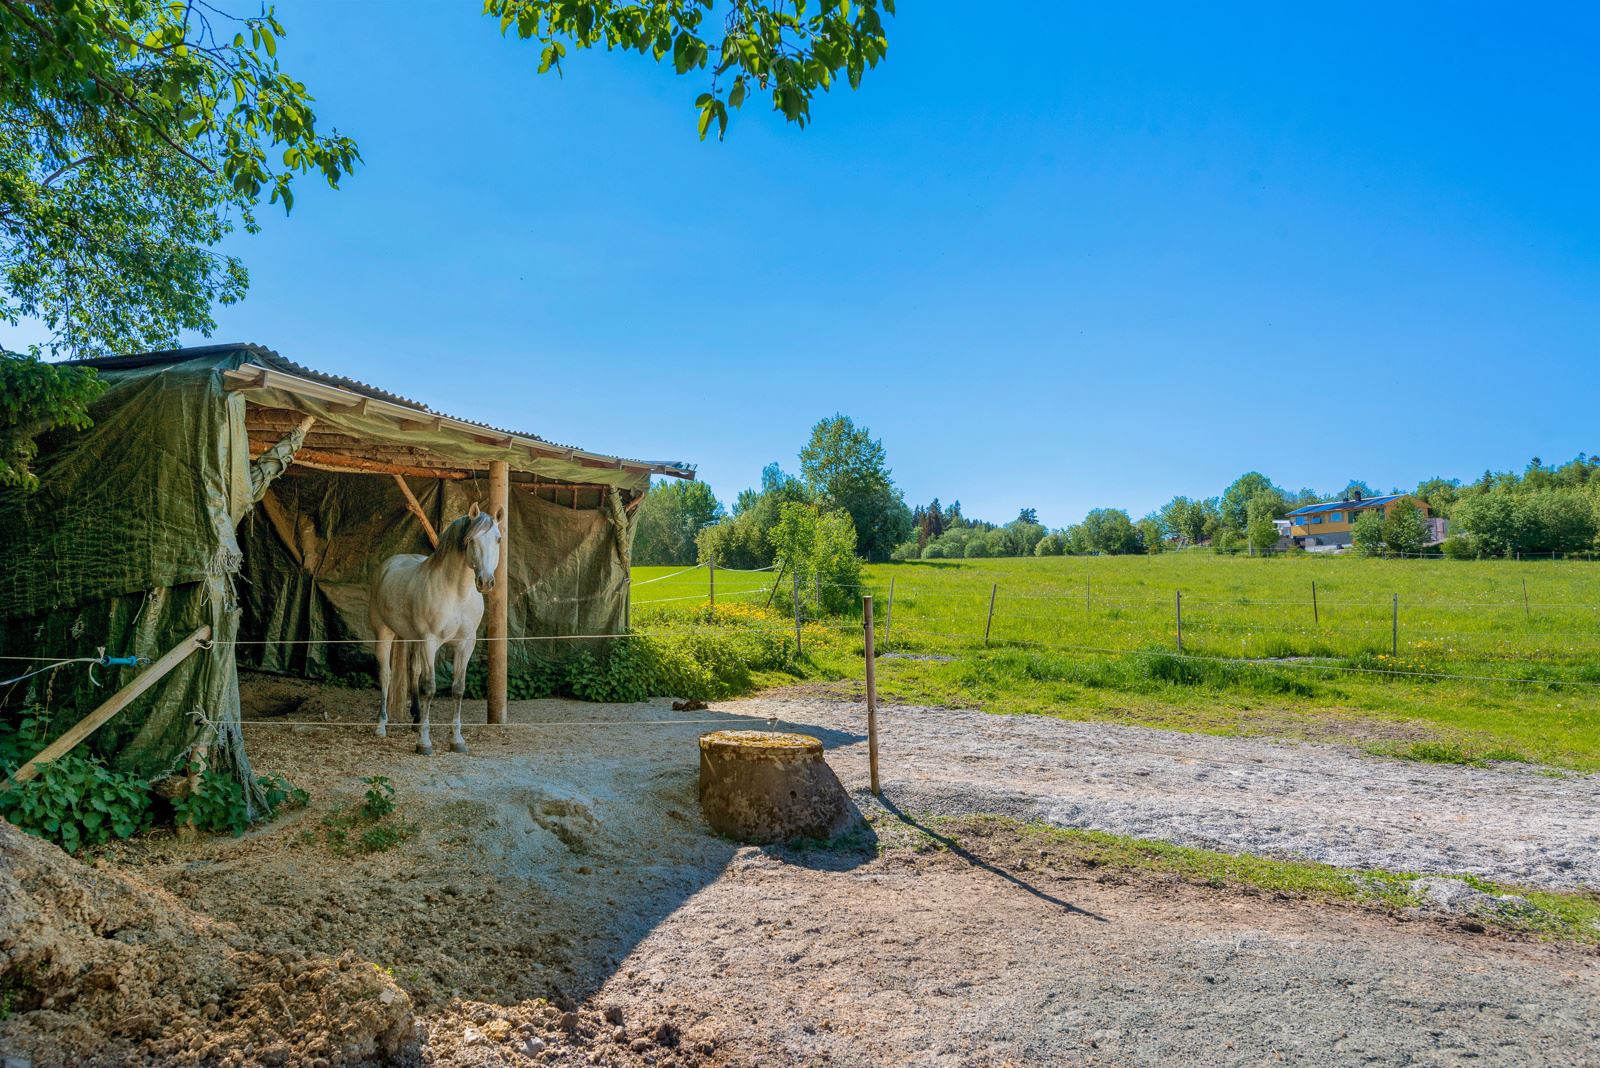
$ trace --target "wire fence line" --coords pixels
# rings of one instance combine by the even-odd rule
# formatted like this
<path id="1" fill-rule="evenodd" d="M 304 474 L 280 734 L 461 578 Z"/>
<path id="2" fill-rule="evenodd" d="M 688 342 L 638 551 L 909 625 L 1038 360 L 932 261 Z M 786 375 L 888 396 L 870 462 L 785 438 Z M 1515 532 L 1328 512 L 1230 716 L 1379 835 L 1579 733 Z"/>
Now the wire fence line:
<path id="1" fill-rule="evenodd" d="M 1064 643 L 1052 643 L 1021 639 L 990 638 L 986 645 L 1036 647 L 1119 657 L 1160 657 L 1191 661 L 1211 662 L 1264 669 L 1284 668 L 1357 673 L 1368 675 L 1477 681 L 1499 683 L 1550 686 L 1600 687 L 1600 681 L 1546 678 L 1528 678 L 1368 667 L 1314 662 L 1306 659 L 1282 659 L 1262 657 L 1224 657 L 1205 654 L 1190 654 L 1157 649 L 1121 649 Z M 912 636 L 929 636 L 968 642 L 985 640 L 971 635 L 914 630 Z"/>

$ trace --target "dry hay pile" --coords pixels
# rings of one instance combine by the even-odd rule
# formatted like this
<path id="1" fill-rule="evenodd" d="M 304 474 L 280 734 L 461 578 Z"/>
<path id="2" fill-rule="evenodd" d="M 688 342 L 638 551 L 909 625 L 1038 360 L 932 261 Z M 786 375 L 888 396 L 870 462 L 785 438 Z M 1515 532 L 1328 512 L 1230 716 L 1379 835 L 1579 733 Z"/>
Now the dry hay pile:
<path id="1" fill-rule="evenodd" d="M 152 1064 L 173 1065 L 318 1064 L 330 1066 L 382 1062 L 415 1055 L 416 1031 L 410 997 L 371 965 L 348 955 L 335 959 L 259 951 L 242 945 L 239 933 L 189 910 L 174 897 L 119 874 L 79 864 L 60 850 L 0 821 L 0 1054 L 31 1060 L 35 1066 Z"/>

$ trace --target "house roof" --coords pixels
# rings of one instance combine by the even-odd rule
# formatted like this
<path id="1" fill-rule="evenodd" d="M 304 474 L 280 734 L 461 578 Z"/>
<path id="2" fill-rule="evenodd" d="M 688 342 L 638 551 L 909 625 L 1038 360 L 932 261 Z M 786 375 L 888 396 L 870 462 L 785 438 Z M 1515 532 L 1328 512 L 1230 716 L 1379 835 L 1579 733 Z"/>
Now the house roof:
<path id="1" fill-rule="evenodd" d="M 1399 493 L 1359 498 L 1349 498 L 1304 506 L 1286 513 L 1290 517 L 1315 514 L 1326 512 L 1384 505 L 1412 495 Z"/>
<path id="2" fill-rule="evenodd" d="M 419 414 L 444 418 L 498 434 L 512 436 L 610 464 L 625 464 L 649 469 L 650 473 L 695 479 L 696 465 L 680 461 L 651 461 L 601 454 L 554 442 L 530 432 L 513 430 L 440 412 L 422 403 L 346 376 L 326 373 L 289 360 L 270 348 L 252 343 L 226 343 L 65 362 L 71 365 L 109 371 L 129 370 L 238 353 L 248 355 L 248 364 L 262 366 L 414 411 Z"/>

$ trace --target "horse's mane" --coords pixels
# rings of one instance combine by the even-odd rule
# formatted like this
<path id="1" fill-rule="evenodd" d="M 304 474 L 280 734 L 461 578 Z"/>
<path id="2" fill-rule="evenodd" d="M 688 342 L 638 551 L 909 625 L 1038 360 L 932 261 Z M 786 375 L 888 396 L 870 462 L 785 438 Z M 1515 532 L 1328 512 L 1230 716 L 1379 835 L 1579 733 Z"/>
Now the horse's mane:
<path id="1" fill-rule="evenodd" d="M 486 512 L 480 511 L 477 516 L 463 515 L 452 521 L 445 529 L 440 538 L 438 552 L 465 552 L 467 539 L 478 530 L 486 528 L 493 523 L 493 518 Z"/>

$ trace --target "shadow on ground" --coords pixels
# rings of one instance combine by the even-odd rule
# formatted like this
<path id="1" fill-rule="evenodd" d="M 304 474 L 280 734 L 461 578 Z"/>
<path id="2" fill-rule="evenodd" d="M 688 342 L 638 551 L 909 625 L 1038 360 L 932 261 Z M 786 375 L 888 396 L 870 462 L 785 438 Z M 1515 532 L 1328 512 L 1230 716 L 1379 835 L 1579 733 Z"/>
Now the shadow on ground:
<path id="1" fill-rule="evenodd" d="M 293 715 L 247 717 L 246 738 L 257 771 L 284 775 L 313 795 L 312 808 L 238 839 L 208 838 L 194 844 L 156 837 L 129 846 L 123 860 L 198 908 L 271 946 L 331 956 L 350 950 L 390 973 L 425 1007 L 458 996 L 506 1004 L 540 996 L 574 1006 L 598 990 L 644 937 L 743 856 L 842 874 L 876 858 L 877 837 L 865 822 L 831 842 L 806 841 L 757 849 L 718 837 L 702 820 L 697 799 L 698 735 L 724 726 L 760 727 L 745 717 L 713 711 L 672 714 L 664 701 L 620 706 L 555 700 L 513 703 L 506 727 L 488 727 L 481 702 L 469 702 L 463 721 L 471 753 L 447 753 L 437 737 L 433 758 L 413 753 L 414 736 L 402 725 L 380 740 L 370 730 L 371 693 L 278 678 L 245 684 L 271 687 L 270 704 Z M 389 821 L 406 832 L 399 844 L 370 852 L 330 837 L 330 822 L 350 818 L 373 775 L 393 784 L 397 809 Z M 786 721 L 775 727 L 818 736 L 828 750 L 858 745 L 864 734 Z M 246 694 L 246 709 L 270 703 Z"/>

